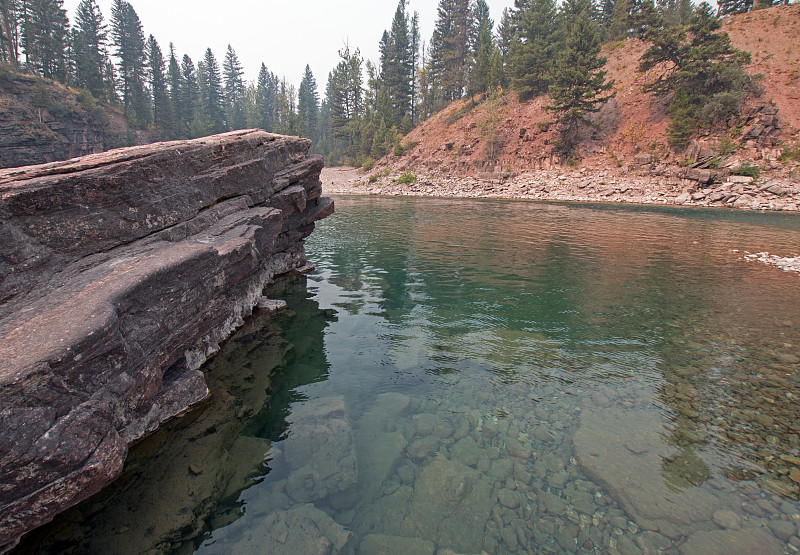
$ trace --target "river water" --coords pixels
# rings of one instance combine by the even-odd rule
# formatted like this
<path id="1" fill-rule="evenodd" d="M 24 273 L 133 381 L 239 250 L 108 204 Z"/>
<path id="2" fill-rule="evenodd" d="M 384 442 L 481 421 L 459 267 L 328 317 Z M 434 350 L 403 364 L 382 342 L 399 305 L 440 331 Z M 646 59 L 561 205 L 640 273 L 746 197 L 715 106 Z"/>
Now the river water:
<path id="1" fill-rule="evenodd" d="M 125 473 L 116 485 L 63 516 L 22 545 L 19 552 L 160 553 L 640 553 L 794 553 L 800 545 L 800 276 L 742 259 L 750 251 L 790 256 L 800 251 L 800 219 L 795 215 L 635 207 L 344 196 L 336 198 L 337 214 L 320 223 L 306 246 L 317 271 L 278 283 L 268 295 L 288 300 L 289 310 L 279 316 L 253 318 L 206 367 L 214 397 L 206 404 L 133 448 Z"/>

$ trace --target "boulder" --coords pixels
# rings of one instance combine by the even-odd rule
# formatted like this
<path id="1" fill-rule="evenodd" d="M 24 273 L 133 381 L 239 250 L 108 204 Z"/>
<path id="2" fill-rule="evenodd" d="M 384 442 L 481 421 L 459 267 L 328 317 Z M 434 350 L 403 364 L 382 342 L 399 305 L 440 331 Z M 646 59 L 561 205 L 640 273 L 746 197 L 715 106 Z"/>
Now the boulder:
<path id="1" fill-rule="evenodd" d="M 322 159 L 306 157 L 310 141 L 248 130 L 204 138 L 116 150 L 63 162 L 0 171 L 0 385 L 0 547 L 13 543 L 25 532 L 50 520 L 55 514 L 99 491 L 121 473 L 129 444 L 153 432 L 162 423 L 204 399 L 209 393 L 200 366 L 263 300 L 262 289 L 273 277 L 306 268 L 303 240 L 313 231 L 315 221 L 333 213 L 333 201 L 322 197 L 319 182 Z"/>

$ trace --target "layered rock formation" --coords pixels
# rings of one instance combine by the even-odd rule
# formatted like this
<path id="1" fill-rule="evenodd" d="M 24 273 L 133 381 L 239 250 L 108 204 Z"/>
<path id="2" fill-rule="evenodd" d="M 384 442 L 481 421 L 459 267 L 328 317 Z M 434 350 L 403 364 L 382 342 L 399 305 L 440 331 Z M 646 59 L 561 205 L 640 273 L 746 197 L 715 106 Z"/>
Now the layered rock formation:
<path id="1" fill-rule="evenodd" d="M 333 212 L 332 200 L 321 197 L 321 159 L 306 157 L 310 141 L 253 131 L 242 131 L 191 141 L 164 143 L 118 150 L 60 163 L 0 171 L 0 361 L 0 547 L 14 542 L 21 534 L 49 520 L 55 514 L 100 490 L 121 472 L 129 444 L 149 434 L 163 422 L 204 399 L 209 394 L 200 366 L 263 299 L 261 290 L 274 276 L 306 268 L 304 241 L 317 221 Z"/>

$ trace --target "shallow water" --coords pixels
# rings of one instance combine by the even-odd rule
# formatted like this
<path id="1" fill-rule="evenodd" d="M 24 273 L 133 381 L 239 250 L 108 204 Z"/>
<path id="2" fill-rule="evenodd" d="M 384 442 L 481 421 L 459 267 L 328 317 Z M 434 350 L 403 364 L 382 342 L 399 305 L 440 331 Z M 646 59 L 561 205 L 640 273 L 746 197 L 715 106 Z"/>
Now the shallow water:
<path id="1" fill-rule="evenodd" d="M 231 553 L 438 553 L 680 552 L 795 552 L 800 545 L 800 276 L 741 259 L 746 252 L 766 251 L 785 256 L 800 252 L 800 218 L 789 215 L 495 201 L 337 197 L 337 214 L 319 224 L 306 249 L 318 270 L 275 286 L 269 296 L 288 299 L 290 310 L 277 318 L 254 318 L 207 367 L 214 397 L 208 404 L 137 446 L 118 485 L 63 516 L 19 551 Z"/>

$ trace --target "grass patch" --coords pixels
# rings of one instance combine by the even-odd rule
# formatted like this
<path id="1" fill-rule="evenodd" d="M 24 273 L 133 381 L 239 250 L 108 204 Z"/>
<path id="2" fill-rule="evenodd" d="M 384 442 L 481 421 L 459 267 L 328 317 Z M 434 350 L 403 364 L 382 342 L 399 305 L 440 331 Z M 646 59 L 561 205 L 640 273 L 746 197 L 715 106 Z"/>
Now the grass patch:
<path id="1" fill-rule="evenodd" d="M 408 172 L 403 172 L 395 181 L 396 183 L 401 184 L 411 184 L 417 182 L 417 177 L 415 174 Z"/>
<path id="2" fill-rule="evenodd" d="M 751 177 L 757 180 L 760 175 L 760 167 L 747 163 L 745 163 L 738 167 L 731 170 L 731 174 L 735 175 Z"/>

